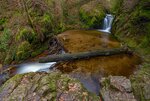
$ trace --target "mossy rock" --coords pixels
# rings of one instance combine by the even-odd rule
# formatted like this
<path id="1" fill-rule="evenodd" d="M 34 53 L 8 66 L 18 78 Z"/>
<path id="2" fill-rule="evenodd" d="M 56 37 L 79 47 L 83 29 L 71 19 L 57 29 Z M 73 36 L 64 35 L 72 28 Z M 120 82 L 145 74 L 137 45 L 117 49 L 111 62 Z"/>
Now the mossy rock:
<path id="1" fill-rule="evenodd" d="M 97 28 L 101 26 L 102 24 L 102 22 L 105 16 L 105 12 L 103 8 L 100 4 L 96 3 L 98 4 L 94 4 L 97 2 L 94 1 L 92 1 L 87 4 L 83 5 L 80 9 L 80 18 L 83 23 L 85 28 Z"/>
<path id="2" fill-rule="evenodd" d="M 27 41 L 25 41 L 21 43 L 18 47 L 16 55 L 17 55 L 16 58 L 16 60 L 24 60 L 30 57 L 32 49 L 32 48 L 29 42 Z"/>
<path id="3" fill-rule="evenodd" d="M 75 101 L 73 100 L 81 101 L 85 100 L 86 101 L 100 101 L 100 99 L 98 96 L 88 92 L 82 85 L 78 80 L 72 78 L 67 75 L 61 74 L 60 72 L 54 71 L 55 72 L 47 73 L 34 73 L 20 74 L 15 76 L 7 81 L 0 89 L 0 100 L 5 101 L 17 100 L 26 101 L 48 101 L 62 101 L 60 100 L 67 101 Z"/>

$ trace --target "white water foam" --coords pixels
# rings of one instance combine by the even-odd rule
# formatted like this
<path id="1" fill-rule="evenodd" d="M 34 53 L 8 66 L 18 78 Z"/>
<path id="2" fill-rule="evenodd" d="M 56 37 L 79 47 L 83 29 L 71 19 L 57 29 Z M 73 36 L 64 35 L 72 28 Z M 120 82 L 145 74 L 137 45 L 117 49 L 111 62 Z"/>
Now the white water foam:
<path id="1" fill-rule="evenodd" d="M 17 70 L 17 74 L 21 74 L 30 72 L 34 72 L 43 71 L 48 72 L 51 67 L 55 64 L 57 63 L 55 62 L 45 63 L 41 63 L 35 62 L 33 63 L 27 63 L 21 64 L 19 65 Z"/>

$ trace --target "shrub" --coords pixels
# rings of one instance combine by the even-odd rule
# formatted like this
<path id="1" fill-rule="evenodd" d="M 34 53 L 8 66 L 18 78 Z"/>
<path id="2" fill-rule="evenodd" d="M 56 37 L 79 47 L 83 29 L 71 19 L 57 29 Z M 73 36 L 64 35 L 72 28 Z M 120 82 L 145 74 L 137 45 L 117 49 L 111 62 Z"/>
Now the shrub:
<path id="1" fill-rule="evenodd" d="M 2 51 L 6 51 L 8 49 L 9 43 L 11 37 L 11 33 L 10 30 L 6 29 L 5 28 L 3 32 L 0 36 L 0 50 Z"/>
<path id="2" fill-rule="evenodd" d="M 30 57 L 31 53 L 32 50 L 31 45 L 28 41 L 23 41 L 25 42 L 22 42 L 19 46 L 17 50 L 17 54 L 15 55 L 17 55 L 16 60 L 24 60 Z"/>
<path id="3" fill-rule="evenodd" d="M 80 13 L 79 11 L 80 15 L 80 18 L 83 23 L 85 28 L 95 28 L 100 27 L 101 24 L 102 26 L 102 22 L 105 16 L 105 14 L 104 9 L 100 6 L 102 5 L 97 4 L 94 8 L 93 5 L 92 6 L 90 2 L 89 4 L 83 5 L 80 9 Z"/>
<path id="4" fill-rule="evenodd" d="M 63 21 L 59 21 L 61 22 L 57 25 L 55 27 L 53 30 L 55 34 L 56 33 L 57 34 L 62 32 L 66 30 L 65 23 Z"/>
<path id="5" fill-rule="evenodd" d="M 27 42 L 32 43 L 36 41 L 37 40 L 37 36 L 35 32 L 31 29 L 27 28 L 25 28 L 21 30 L 16 36 L 16 41 L 29 41 Z"/>
<path id="6" fill-rule="evenodd" d="M 42 33 L 45 34 L 43 35 L 47 37 L 52 31 L 52 16 L 49 14 L 44 14 L 42 17 L 41 21 L 42 25 L 42 29 L 41 27 L 42 31 Z"/>
<path id="7" fill-rule="evenodd" d="M 0 25 L 2 25 L 6 22 L 6 18 L 1 18 L 0 21 Z"/>

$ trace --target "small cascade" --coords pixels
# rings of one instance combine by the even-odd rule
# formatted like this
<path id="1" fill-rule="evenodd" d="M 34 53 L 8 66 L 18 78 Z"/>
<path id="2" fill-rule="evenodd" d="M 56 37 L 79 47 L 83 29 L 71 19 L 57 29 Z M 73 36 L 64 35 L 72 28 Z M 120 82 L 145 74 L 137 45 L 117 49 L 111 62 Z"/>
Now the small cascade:
<path id="1" fill-rule="evenodd" d="M 100 31 L 108 33 L 112 33 L 110 32 L 111 30 L 111 28 L 114 17 L 112 16 L 114 15 L 108 14 L 107 13 L 105 19 L 104 17 L 103 28 L 98 31 Z"/>
<path id="2" fill-rule="evenodd" d="M 43 71 L 48 72 L 50 68 L 54 66 L 56 63 L 56 62 L 45 63 L 31 62 L 32 63 L 27 63 L 21 64 L 19 65 L 17 70 L 17 74 L 21 74 L 31 72 L 38 72 Z"/>

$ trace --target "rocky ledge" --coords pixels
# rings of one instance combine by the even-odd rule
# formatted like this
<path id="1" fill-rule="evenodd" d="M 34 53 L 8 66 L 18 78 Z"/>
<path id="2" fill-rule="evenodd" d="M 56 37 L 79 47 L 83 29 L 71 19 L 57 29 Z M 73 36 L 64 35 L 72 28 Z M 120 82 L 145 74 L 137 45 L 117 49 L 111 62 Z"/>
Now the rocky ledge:
<path id="1" fill-rule="evenodd" d="M 20 74 L 15 76 L 6 82 L 0 89 L 0 101 L 57 101 L 55 100 L 60 101 L 100 101 L 100 98 L 97 96 L 93 94 L 88 92 L 82 85 L 78 80 L 71 78 L 67 75 L 63 74 L 63 75 L 59 72 L 54 72 L 50 73 L 34 73 Z"/>

